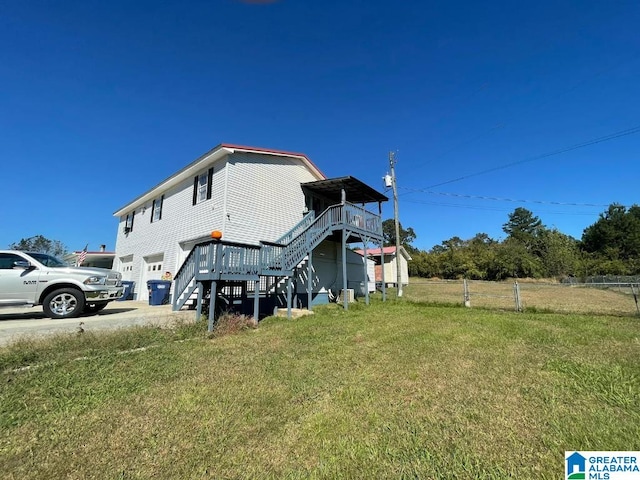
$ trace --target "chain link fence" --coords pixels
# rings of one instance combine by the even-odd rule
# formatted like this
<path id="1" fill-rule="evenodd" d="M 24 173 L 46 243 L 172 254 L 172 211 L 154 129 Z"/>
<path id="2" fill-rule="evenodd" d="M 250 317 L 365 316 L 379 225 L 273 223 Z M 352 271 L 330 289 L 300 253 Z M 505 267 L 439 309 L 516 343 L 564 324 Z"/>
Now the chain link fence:
<path id="1" fill-rule="evenodd" d="M 528 281 L 494 282 L 467 280 L 438 280 L 412 279 L 404 291 L 404 297 L 415 301 L 451 304 L 461 304 L 471 308 L 491 308 L 516 311 L 546 311 L 564 313 L 603 314 L 618 315 L 640 315 L 640 282 L 625 281 L 619 282 L 561 283 Z"/>

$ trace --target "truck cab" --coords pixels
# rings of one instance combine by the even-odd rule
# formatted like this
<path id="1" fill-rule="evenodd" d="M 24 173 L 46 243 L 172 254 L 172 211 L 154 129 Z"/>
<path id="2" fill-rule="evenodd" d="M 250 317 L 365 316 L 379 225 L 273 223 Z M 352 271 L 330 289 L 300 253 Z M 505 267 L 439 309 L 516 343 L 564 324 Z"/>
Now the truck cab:
<path id="1" fill-rule="evenodd" d="M 10 250 L 0 250 L 0 306 L 29 306 L 42 305 L 45 315 L 51 318 L 73 318 L 83 313 L 92 313 L 102 310 L 109 302 L 121 297 L 123 292 L 120 273 L 112 270 L 98 268 L 70 267 L 51 255 L 41 253 Z"/>

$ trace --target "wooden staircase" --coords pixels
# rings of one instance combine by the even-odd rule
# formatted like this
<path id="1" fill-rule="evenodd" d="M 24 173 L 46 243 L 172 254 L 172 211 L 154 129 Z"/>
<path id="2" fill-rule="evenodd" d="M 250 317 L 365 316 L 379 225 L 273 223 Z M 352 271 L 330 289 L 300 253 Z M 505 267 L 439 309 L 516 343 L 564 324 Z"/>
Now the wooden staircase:
<path id="1" fill-rule="evenodd" d="M 309 258 L 313 249 L 336 231 L 345 230 L 353 237 L 382 242 L 382 226 L 381 217 L 365 210 L 361 207 L 345 202 L 328 208 L 317 217 L 312 211 L 288 232 L 275 242 L 264 241 L 257 245 L 242 244 L 213 239 L 196 245 L 189 254 L 175 276 L 172 306 L 174 311 L 180 310 L 196 295 L 196 318 L 200 318 L 204 304 L 209 305 L 209 329 L 212 330 L 215 314 L 215 302 L 217 298 L 224 298 L 225 288 L 228 292 L 230 287 L 244 284 L 241 294 L 245 298 L 250 286 L 254 289 L 254 315 L 257 319 L 260 293 L 276 293 L 277 286 L 286 280 L 290 281 L 296 268 L 304 261 Z M 229 301 L 234 302 L 232 294 Z"/>

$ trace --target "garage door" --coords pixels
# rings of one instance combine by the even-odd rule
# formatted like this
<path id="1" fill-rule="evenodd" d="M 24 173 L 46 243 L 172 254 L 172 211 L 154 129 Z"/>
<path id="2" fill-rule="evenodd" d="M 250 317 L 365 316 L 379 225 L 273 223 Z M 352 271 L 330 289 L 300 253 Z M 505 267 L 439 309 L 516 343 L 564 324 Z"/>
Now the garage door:
<path id="1" fill-rule="evenodd" d="M 119 258 L 120 264 L 120 271 L 122 274 L 122 280 L 129 281 L 133 281 L 133 255 L 124 256 Z"/>
<path id="2" fill-rule="evenodd" d="M 148 295 L 146 282 L 149 280 L 160 280 L 164 272 L 163 270 L 164 266 L 164 255 L 162 254 L 148 256 L 143 258 L 143 282 L 141 286 L 144 288 L 139 289 L 137 298 L 140 300 L 148 300 Z"/>

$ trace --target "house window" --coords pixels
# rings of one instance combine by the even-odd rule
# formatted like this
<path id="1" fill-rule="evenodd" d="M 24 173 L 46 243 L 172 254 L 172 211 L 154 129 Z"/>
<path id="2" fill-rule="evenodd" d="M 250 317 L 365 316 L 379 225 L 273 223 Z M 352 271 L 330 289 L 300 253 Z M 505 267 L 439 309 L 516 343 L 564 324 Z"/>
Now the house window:
<path id="1" fill-rule="evenodd" d="M 161 198 L 156 199 L 153 201 L 152 208 L 151 223 L 158 221 L 162 218 L 162 208 L 163 204 L 164 196 L 159 197 Z"/>
<path id="2" fill-rule="evenodd" d="M 193 199 L 193 205 L 195 205 L 211 198 L 212 196 L 212 188 L 213 168 L 211 168 L 206 172 L 201 174 L 195 177 L 194 176 Z"/>
<path id="3" fill-rule="evenodd" d="M 205 174 L 201 174 L 198 178 L 198 193 L 197 191 L 198 199 L 198 203 L 203 201 L 206 200 L 206 196 L 208 187 L 208 176 Z"/>
<path id="4" fill-rule="evenodd" d="M 132 231 L 134 223 L 135 210 L 131 213 L 126 216 L 125 224 L 124 233 L 127 234 Z"/>

